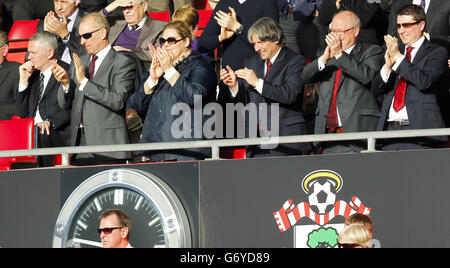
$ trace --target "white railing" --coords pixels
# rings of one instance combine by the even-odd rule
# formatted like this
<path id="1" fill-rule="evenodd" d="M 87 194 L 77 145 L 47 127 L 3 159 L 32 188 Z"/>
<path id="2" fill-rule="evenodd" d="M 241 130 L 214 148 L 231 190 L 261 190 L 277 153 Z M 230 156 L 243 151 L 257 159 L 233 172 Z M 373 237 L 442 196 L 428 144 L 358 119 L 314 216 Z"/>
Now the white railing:
<path id="1" fill-rule="evenodd" d="M 69 166 L 69 154 L 96 153 L 106 153 L 132 151 L 143 151 L 166 150 L 182 149 L 203 148 L 211 148 L 212 152 L 211 160 L 216 160 L 220 159 L 219 152 L 220 148 L 226 147 L 274 144 L 317 142 L 360 140 L 367 141 L 367 150 L 362 152 L 376 152 L 375 144 L 377 140 L 381 139 L 404 138 L 421 137 L 444 136 L 450 136 L 450 128 L 440 129 L 411 130 L 391 131 L 358 132 L 352 133 L 330 134 L 301 135 L 295 136 L 287 136 L 272 138 L 226 139 L 180 142 L 158 143 L 147 143 L 116 145 L 87 146 L 69 147 L 45 148 L 26 150 L 16 150 L 0 151 L 0 157 L 36 156 L 49 155 L 62 155 L 62 166 Z"/>

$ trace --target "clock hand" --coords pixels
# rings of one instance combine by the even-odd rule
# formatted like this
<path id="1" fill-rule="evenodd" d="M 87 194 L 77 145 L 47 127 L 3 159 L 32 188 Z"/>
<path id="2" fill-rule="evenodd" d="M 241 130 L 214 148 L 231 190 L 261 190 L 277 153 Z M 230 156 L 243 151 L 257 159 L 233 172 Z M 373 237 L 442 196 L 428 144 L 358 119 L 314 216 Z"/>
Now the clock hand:
<path id="1" fill-rule="evenodd" d="M 73 238 L 72 240 L 72 244 L 75 243 L 85 244 L 88 245 L 97 247 L 102 248 L 103 246 L 101 242 L 86 240 L 85 239 Z M 70 241 L 67 243 L 70 244 Z"/>

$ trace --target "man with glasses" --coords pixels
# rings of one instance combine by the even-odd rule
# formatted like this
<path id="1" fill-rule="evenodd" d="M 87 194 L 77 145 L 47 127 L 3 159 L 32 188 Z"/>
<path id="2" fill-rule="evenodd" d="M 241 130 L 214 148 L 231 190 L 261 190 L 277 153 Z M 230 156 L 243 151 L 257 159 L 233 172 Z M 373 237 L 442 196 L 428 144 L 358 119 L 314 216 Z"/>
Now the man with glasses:
<path id="1" fill-rule="evenodd" d="M 100 219 L 100 224 L 97 230 L 100 236 L 102 244 L 104 248 L 132 248 L 129 239 L 131 224 L 130 220 L 128 216 L 124 211 L 117 209 L 109 209 L 102 212 L 99 217 Z"/>
<path id="2" fill-rule="evenodd" d="M 148 3 L 147 0 L 116 0 L 106 7 L 102 12 L 106 16 L 111 27 L 109 38 L 109 42 L 113 45 L 116 51 L 130 51 L 136 54 L 141 61 L 143 61 L 146 71 L 150 66 L 151 60 L 151 56 L 148 51 L 148 47 L 149 43 L 156 45 L 157 40 L 160 35 L 163 28 L 167 23 L 162 21 L 152 20 L 147 14 Z M 122 9 L 124 18 L 111 15 L 110 13 L 118 9 Z"/>
<path id="3" fill-rule="evenodd" d="M 443 47 L 428 41 L 425 37 L 426 19 L 423 9 L 418 6 L 410 4 L 397 12 L 397 30 L 404 46 L 399 46 L 399 40 L 395 37 L 389 35 L 385 36 L 386 48 L 385 63 L 380 73 L 373 82 L 372 90 L 375 96 L 384 96 L 378 130 L 432 129 L 445 127 L 437 102 L 435 93 L 439 90 L 437 82 L 447 69 L 447 50 Z M 399 140 L 388 140 L 384 142 L 383 150 L 423 149 L 433 147 L 441 141 L 445 141 L 446 137 L 432 137 L 430 138 L 415 138 Z"/>
<path id="4" fill-rule="evenodd" d="M 9 120 L 15 113 L 15 101 L 19 78 L 19 68 L 20 64 L 16 62 L 9 62 L 6 58 L 9 48 L 8 41 L 8 37 L 6 32 L 0 31 L 0 120 Z"/>
<path id="5" fill-rule="evenodd" d="M 379 113 L 378 105 L 370 90 L 371 81 L 379 71 L 382 65 L 383 53 L 381 48 L 377 45 L 364 42 L 357 42 L 360 29 L 360 21 L 357 15 L 350 11 L 342 11 L 335 15 L 330 25 L 330 32 L 326 37 L 325 41 L 327 45 L 323 55 L 304 68 L 302 79 L 307 83 L 321 82 L 319 92 L 318 111 L 316 112 L 315 129 L 315 134 L 372 131 L 376 129 Z M 365 147 L 363 142 L 345 142 L 323 143 L 322 148 L 324 153 L 340 153 L 359 152 Z"/>
<path id="6" fill-rule="evenodd" d="M 54 76 L 62 83 L 58 93 L 59 105 L 66 110 L 72 108 L 71 146 L 111 145 L 128 143 L 128 137 L 125 119 L 125 105 L 128 97 L 134 89 L 135 65 L 131 59 L 115 51 L 108 42 L 109 25 L 107 21 L 101 14 L 91 13 L 83 18 L 80 24 L 79 33 L 81 42 L 88 54 L 80 58 L 77 54 L 73 53 L 73 63 L 69 74 L 57 65 L 53 69 Z M 72 156 L 72 163 L 78 165 L 105 164 L 116 164 L 123 163 L 132 156 L 128 151 L 111 153 L 76 155 Z"/>

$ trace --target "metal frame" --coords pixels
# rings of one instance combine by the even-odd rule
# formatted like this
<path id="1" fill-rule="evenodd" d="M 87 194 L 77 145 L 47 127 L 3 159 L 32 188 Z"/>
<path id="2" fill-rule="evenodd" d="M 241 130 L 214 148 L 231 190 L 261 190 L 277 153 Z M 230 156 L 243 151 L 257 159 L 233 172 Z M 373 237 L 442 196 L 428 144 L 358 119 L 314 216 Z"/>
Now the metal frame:
<path id="1" fill-rule="evenodd" d="M 69 154 L 94 153 L 109 153 L 114 152 L 137 151 L 169 150 L 180 149 L 205 148 L 211 148 L 212 152 L 211 160 L 220 160 L 219 149 L 223 147 L 246 146 L 268 144 L 300 143 L 309 142 L 343 141 L 356 140 L 363 140 L 367 141 L 367 150 L 362 152 L 377 152 L 375 145 L 377 140 L 381 139 L 404 138 L 420 137 L 443 136 L 450 136 L 450 128 L 440 129 L 411 130 L 389 131 L 359 132 L 352 133 L 330 134 L 301 135 L 270 138 L 229 139 L 208 140 L 181 142 L 157 143 L 147 143 L 114 145 L 89 146 L 67 147 L 45 148 L 26 150 L 14 150 L 0 151 L 0 157 L 11 157 L 35 155 L 35 156 L 48 155 L 62 155 L 62 167 L 69 166 Z"/>

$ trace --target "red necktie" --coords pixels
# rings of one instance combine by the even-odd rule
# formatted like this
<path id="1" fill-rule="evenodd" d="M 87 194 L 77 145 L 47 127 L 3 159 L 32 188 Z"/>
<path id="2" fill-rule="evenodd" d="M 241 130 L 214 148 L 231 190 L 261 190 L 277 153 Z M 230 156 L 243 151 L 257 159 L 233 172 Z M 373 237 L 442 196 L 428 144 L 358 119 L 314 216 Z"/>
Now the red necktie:
<path id="1" fill-rule="evenodd" d="M 266 78 L 271 68 L 272 64 L 270 60 L 269 61 L 268 59 L 266 63 L 267 67 L 266 73 L 264 78 Z"/>
<path id="2" fill-rule="evenodd" d="M 395 92 L 393 108 L 397 112 L 404 107 L 405 103 L 405 98 L 406 92 L 407 82 L 404 78 L 400 76 L 400 78 Z M 407 48 L 406 59 L 411 62 L 411 53 L 414 48 L 415 47 L 409 47 Z"/>
<path id="3" fill-rule="evenodd" d="M 95 71 L 95 63 L 98 58 L 98 56 L 94 55 L 93 56 L 91 62 L 89 66 L 89 70 L 88 70 L 90 78 L 91 79 L 95 78 L 94 77 Z"/>
<path id="4" fill-rule="evenodd" d="M 336 100 L 337 95 L 339 87 L 340 80 L 342 75 L 342 69 L 338 69 L 336 72 L 333 91 L 330 105 L 327 117 L 327 119 L 326 123 L 330 133 L 333 133 L 336 129 L 338 125 L 337 109 Z"/>

